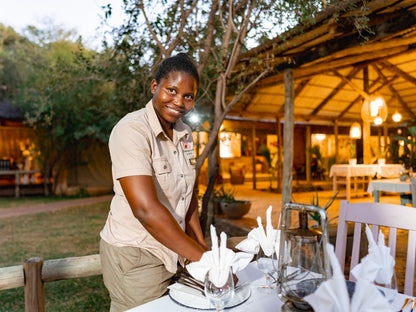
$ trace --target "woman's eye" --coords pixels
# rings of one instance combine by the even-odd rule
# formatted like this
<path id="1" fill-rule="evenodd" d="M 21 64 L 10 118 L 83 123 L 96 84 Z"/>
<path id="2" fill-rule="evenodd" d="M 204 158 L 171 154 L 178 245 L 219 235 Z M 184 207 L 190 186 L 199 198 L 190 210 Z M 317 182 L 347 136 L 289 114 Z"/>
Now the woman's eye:
<path id="1" fill-rule="evenodd" d="M 186 95 L 185 98 L 187 100 L 193 100 L 194 97 L 191 95 Z"/>
<path id="2" fill-rule="evenodd" d="M 175 89 L 171 88 L 168 88 L 168 92 L 171 93 L 175 93 Z"/>

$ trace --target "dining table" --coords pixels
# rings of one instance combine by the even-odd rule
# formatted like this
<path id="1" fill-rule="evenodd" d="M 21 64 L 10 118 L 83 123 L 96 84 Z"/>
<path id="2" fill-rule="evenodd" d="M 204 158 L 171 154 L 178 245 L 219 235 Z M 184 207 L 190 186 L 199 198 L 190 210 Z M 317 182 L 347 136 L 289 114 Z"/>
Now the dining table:
<path id="1" fill-rule="evenodd" d="M 349 202 L 352 196 L 363 196 L 368 194 L 366 187 L 371 181 L 374 178 L 397 178 L 404 169 L 403 165 L 399 164 L 359 164 L 355 165 L 343 164 L 333 164 L 331 167 L 329 176 L 333 178 L 333 189 L 334 195 L 338 193 L 339 196 L 344 195 Z M 345 193 L 340 193 L 341 186 L 345 187 Z"/>
<path id="2" fill-rule="evenodd" d="M 373 180 L 369 183 L 367 191 L 368 193 L 373 194 L 374 202 L 379 202 L 380 198 L 380 192 L 382 191 L 386 192 L 401 193 L 406 193 L 411 192 L 411 184 L 410 180 L 402 181 L 398 178 L 394 179 L 383 179 Z"/>
<path id="3" fill-rule="evenodd" d="M 280 299 L 277 292 L 271 293 L 266 293 L 262 291 L 259 291 L 259 286 L 264 285 L 265 281 L 265 278 L 262 272 L 258 270 L 255 262 L 251 262 L 246 268 L 236 273 L 239 279 L 237 285 L 246 283 L 248 288 L 250 286 L 250 295 L 246 300 L 235 306 L 227 309 L 224 311 L 243 312 L 268 312 L 272 311 L 277 312 L 282 311 L 286 311 L 286 309 L 282 309 L 284 304 Z M 175 302 L 170 295 L 166 295 L 147 303 L 128 310 L 125 312 L 179 312 L 202 311 L 215 311 L 215 309 L 199 309 L 194 307 L 192 308 L 181 303 Z M 399 293 L 392 304 L 392 311 L 398 311 L 402 306 L 407 296 Z M 403 311 L 406 312 L 411 312 L 411 304 Z"/>

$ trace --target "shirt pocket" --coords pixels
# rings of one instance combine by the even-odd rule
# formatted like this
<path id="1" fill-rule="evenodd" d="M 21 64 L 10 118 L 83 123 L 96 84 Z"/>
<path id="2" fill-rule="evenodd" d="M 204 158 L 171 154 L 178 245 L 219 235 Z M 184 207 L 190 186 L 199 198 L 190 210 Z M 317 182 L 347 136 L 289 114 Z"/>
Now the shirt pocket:
<path id="1" fill-rule="evenodd" d="M 155 173 L 156 176 L 165 175 L 171 173 L 171 168 L 170 164 L 166 158 L 160 158 L 158 159 L 154 159 L 153 161 L 153 165 Z"/>
<path id="2" fill-rule="evenodd" d="M 172 168 L 167 158 L 159 158 L 153 160 L 153 166 L 155 174 L 155 178 L 154 176 L 155 181 L 165 192 L 170 190 L 171 184 L 175 182 L 173 182 L 173 177 Z"/>

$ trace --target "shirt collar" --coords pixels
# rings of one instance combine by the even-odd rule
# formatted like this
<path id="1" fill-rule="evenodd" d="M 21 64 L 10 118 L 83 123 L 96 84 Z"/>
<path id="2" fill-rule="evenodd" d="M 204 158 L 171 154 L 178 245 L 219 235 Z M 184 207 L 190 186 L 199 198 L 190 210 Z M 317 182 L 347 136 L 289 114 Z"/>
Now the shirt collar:
<path id="1" fill-rule="evenodd" d="M 154 133 L 155 137 L 160 136 L 158 135 L 164 134 L 164 132 L 157 115 L 153 105 L 152 100 L 150 100 L 146 105 L 146 113 L 148 117 L 150 127 Z M 180 119 L 175 123 L 173 130 L 173 143 L 176 144 L 181 139 L 185 137 L 187 140 L 188 134 L 189 136 L 188 128 L 184 122 Z"/>

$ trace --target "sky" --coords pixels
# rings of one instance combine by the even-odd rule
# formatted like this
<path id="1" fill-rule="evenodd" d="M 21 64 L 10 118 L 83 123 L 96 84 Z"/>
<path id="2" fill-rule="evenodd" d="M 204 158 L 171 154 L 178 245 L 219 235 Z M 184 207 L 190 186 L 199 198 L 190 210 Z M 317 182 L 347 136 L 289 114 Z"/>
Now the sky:
<path id="1" fill-rule="evenodd" d="M 56 26 L 65 30 L 74 30 L 77 34 L 82 36 L 84 44 L 89 48 L 98 49 L 101 37 L 97 36 L 100 32 L 101 17 L 105 16 L 101 7 L 106 5 L 107 3 L 111 3 L 113 10 L 111 19 L 109 21 L 110 25 L 116 26 L 122 23 L 124 16 L 122 9 L 122 0 L 0 0 L 0 23 L 11 27 L 17 32 L 21 34 L 24 28 L 29 25 L 33 25 L 41 29 L 45 28 L 45 24 L 50 24 L 49 20 Z"/>

